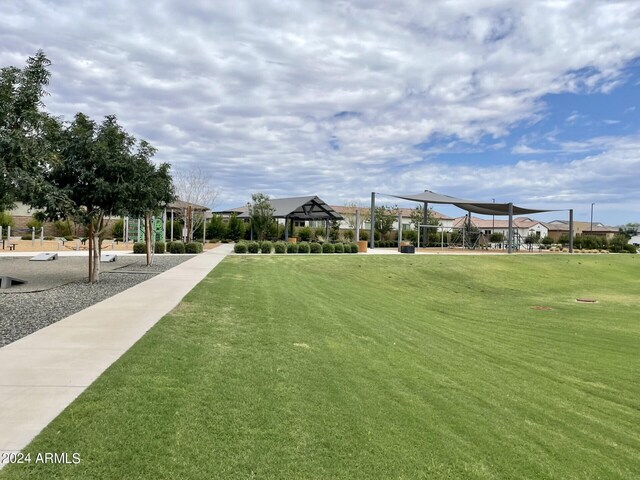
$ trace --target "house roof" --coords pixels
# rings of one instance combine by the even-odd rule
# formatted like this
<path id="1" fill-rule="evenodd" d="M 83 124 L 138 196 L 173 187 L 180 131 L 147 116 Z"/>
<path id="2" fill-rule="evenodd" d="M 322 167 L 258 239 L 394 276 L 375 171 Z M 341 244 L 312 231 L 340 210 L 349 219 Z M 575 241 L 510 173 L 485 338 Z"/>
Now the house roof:
<path id="1" fill-rule="evenodd" d="M 509 206 L 512 205 L 512 214 L 517 215 L 524 215 L 552 211 L 543 209 L 532 209 L 520 207 L 507 203 L 496 203 L 462 199 L 441 194 L 427 190 L 422 193 L 411 195 L 389 195 L 398 198 L 419 202 L 426 202 L 432 204 L 452 204 L 462 209 L 476 214 L 497 215 L 509 215 Z"/>
<path id="2" fill-rule="evenodd" d="M 273 218 L 289 218 L 293 220 L 340 220 L 344 218 L 317 196 L 306 196 L 304 197 L 293 197 L 277 199 L 270 199 L 270 203 L 274 211 Z M 244 206 L 217 213 L 237 213 L 239 218 L 249 218 L 249 210 L 248 206 Z"/>
<path id="3" fill-rule="evenodd" d="M 566 220 L 554 220 L 545 224 L 549 230 L 554 231 L 569 232 L 569 222 Z M 618 233 L 619 229 L 615 227 L 607 226 L 599 222 L 594 222 L 592 231 L 596 233 Z M 591 222 L 574 221 L 574 230 L 578 232 L 591 232 Z"/>
<path id="4" fill-rule="evenodd" d="M 331 207 L 337 212 L 341 214 L 353 214 L 356 207 L 346 206 L 338 206 L 332 205 Z M 437 211 L 430 209 L 431 214 L 436 218 L 440 220 L 451 220 L 452 218 L 441 213 Z M 414 210 L 409 208 L 399 208 L 403 218 L 409 218 Z M 359 211 L 363 214 L 368 214 L 370 209 L 369 207 L 357 207 Z"/>
<path id="5" fill-rule="evenodd" d="M 487 219 L 475 217 L 471 217 L 471 221 L 474 226 L 480 229 L 489 229 L 493 228 L 498 229 L 508 229 L 508 220 L 492 219 Z M 544 223 L 528 217 L 518 217 L 513 219 L 513 226 L 516 228 L 527 228 L 529 229 L 537 225 L 547 226 Z M 459 227 L 463 226 L 467 218 L 466 216 L 455 218 L 452 226 Z"/>

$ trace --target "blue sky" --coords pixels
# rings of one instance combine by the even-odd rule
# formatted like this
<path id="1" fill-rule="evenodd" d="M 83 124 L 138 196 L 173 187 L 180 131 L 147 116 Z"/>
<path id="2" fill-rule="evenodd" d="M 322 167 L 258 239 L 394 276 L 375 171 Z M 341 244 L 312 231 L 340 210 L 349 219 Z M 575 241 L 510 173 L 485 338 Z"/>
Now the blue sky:
<path id="1" fill-rule="evenodd" d="M 371 191 L 390 193 L 416 193 L 428 189 L 455 196 L 544 208 L 575 209 L 577 220 L 588 220 L 593 201 L 596 220 L 615 225 L 640 219 L 640 1 L 531 1 L 498 0 L 415 2 L 241 0 L 226 3 L 161 1 L 151 9 L 140 3 L 115 0 L 106 9 L 101 2 L 8 1 L 0 18 L 0 65 L 18 65 L 40 48 L 54 62 L 46 109 L 69 120 L 78 110 L 97 118 L 114 113 L 128 131 L 158 147 L 157 160 L 170 162 L 176 171 L 204 170 L 220 190 L 214 209 L 245 204 L 252 192 L 264 192 L 274 197 L 316 194 L 331 204 L 356 202 L 366 206 Z M 444 213 L 459 215 L 460 210 L 443 208 Z M 558 214 L 539 215 L 549 220 Z"/>

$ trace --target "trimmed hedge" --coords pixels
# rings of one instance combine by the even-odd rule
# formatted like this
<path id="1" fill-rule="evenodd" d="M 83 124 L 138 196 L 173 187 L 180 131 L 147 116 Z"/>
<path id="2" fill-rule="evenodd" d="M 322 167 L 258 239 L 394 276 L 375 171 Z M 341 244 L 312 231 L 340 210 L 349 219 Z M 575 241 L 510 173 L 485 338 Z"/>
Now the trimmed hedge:
<path id="1" fill-rule="evenodd" d="M 359 253 L 359 249 L 358 244 L 354 243 L 350 244 L 351 249 L 351 253 L 355 253 L 355 254 Z"/>
<path id="2" fill-rule="evenodd" d="M 340 243 L 338 243 L 334 245 L 334 253 L 344 253 L 344 245 Z"/>
<path id="3" fill-rule="evenodd" d="M 235 253 L 242 254 L 247 253 L 247 244 L 245 243 L 238 243 L 234 245 L 234 251 Z"/>
<path id="4" fill-rule="evenodd" d="M 173 242 L 169 242 L 167 246 L 168 247 L 168 251 L 173 254 L 184 254 L 185 252 L 185 245 L 183 242 L 179 241 L 175 241 Z"/>
<path id="5" fill-rule="evenodd" d="M 299 244 L 293 243 L 289 243 L 286 245 L 286 249 L 287 253 L 298 253 L 298 248 Z"/>
<path id="6" fill-rule="evenodd" d="M 185 253 L 193 254 L 202 253 L 203 249 L 203 244 L 199 242 L 190 242 L 185 245 Z"/>
<path id="7" fill-rule="evenodd" d="M 298 253 L 309 253 L 310 251 L 310 244 L 306 242 L 300 242 L 302 243 L 298 244 Z"/>
<path id="8" fill-rule="evenodd" d="M 322 245 L 316 242 L 313 242 L 309 244 L 309 249 L 310 253 L 321 253 L 322 251 Z"/>
<path id="9" fill-rule="evenodd" d="M 155 253 L 158 254 L 164 254 L 166 246 L 164 242 L 156 242 L 155 245 Z"/>
<path id="10" fill-rule="evenodd" d="M 259 253 L 259 245 L 258 243 L 254 241 L 251 241 L 247 243 L 247 249 L 248 253 Z"/>
<path id="11" fill-rule="evenodd" d="M 144 242 L 135 242 L 133 246 L 133 253 L 136 254 L 142 254 L 146 253 L 146 246 Z"/>
<path id="12" fill-rule="evenodd" d="M 322 245 L 322 252 L 325 253 L 334 253 L 335 249 L 334 250 L 334 245 L 329 243 L 326 243 Z"/>
<path id="13" fill-rule="evenodd" d="M 264 254 L 269 254 L 272 252 L 273 246 L 272 242 L 268 241 L 263 241 L 260 246 L 261 253 Z"/>
<path id="14" fill-rule="evenodd" d="M 286 253 L 287 248 L 287 244 L 286 244 L 283 242 L 276 242 L 274 245 L 274 253 L 278 254 L 282 254 Z"/>

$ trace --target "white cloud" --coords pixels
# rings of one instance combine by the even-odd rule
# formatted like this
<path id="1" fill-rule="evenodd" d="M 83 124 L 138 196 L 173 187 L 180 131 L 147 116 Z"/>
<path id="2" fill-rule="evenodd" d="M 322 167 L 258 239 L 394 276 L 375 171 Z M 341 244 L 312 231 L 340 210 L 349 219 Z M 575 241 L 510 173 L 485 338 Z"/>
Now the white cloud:
<path id="1" fill-rule="evenodd" d="M 499 146 L 515 125 L 539 120 L 544 112 L 543 96 L 550 93 L 609 91 L 625 79 L 624 67 L 640 53 L 640 3 L 633 1 L 610 2 L 481 0 L 474 2 L 324 2 L 240 1 L 224 3 L 163 1 L 150 6 L 141 2 L 113 1 L 106 9 L 102 4 L 39 0 L 4 3 L 0 26 L 0 65 L 19 64 L 41 47 L 53 61 L 48 109 L 69 118 L 79 109 L 95 117 L 115 113 L 128 130 L 158 147 L 158 160 L 169 161 L 178 169 L 195 163 L 213 172 L 223 190 L 222 202 L 243 204 L 251 192 L 262 189 L 284 195 L 320 193 L 337 198 L 365 195 L 373 188 L 420 190 L 434 184 L 429 159 L 444 147 L 422 150 L 414 147 L 437 138 L 450 138 L 449 148 L 460 148 L 461 142 L 481 150 L 487 137 Z M 437 164 L 435 183 L 453 194 L 463 179 L 479 180 L 474 168 Z M 518 182 L 527 162 L 509 166 L 481 169 L 505 182 Z M 549 161 L 544 177 L 548 185 L 561 185 L 565 169 Z M 517 155 L 543 153 L 523 143 L 511 151 Z"/>

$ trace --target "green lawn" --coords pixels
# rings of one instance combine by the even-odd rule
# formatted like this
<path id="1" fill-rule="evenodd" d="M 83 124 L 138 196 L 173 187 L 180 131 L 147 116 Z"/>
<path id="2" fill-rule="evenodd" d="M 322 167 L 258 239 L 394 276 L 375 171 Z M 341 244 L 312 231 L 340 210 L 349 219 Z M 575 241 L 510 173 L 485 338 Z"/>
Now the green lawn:
<path id="1" fill-rule="evenodd" d="M 567 256 L 230 256 L 60 416 L 26 449 L 31 452 L 80 452 L 80 465 L 12 465 L 0 471 L 0 478 L 202 479 L 213 478 L 517 478 L 589 479 L 640 478 L 640 255 Z M 598 304 L 577 304 L 577 297 L 596 297 Z"/>

